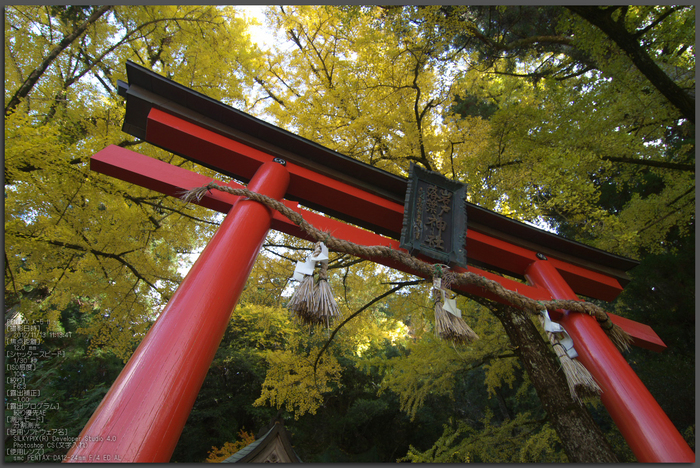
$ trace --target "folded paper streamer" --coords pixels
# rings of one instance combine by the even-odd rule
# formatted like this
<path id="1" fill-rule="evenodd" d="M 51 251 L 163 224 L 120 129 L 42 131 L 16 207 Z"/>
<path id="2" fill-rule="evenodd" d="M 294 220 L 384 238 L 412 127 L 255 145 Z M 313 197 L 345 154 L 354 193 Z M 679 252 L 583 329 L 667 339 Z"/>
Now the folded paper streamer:
<path id="1" fill-rule="evenodd" d="M 579 355 L 574 348 L 573 341 L 563 327 L 559 324 L 555 322 L 552 322 L 547 311 L 543 311 L 542 315 L 544 319 L 544 330 L 552 334 L 557 333 L 562 335 L 555 337 L 571 359 L 575 358 Z"/>
<path id="2" fill-rule="evenodd" d="M 602 391 L 589 372 L 576 358 L 578 355 L 574 348 L 574 344 L 572 339 L 561 325 L 551 321 L 547 310 L 544 310 L 539 317 L 540 321 L 543 326 L 545 333 L 551 342 L 561 364 L 571 394 L 574 400 L 583 405 L 583 398 L 598 396 Z"/>
<path id="3" fill-rule="evenodd" d="M 293 279 L 300 282 L 288 304 L 288 308 L 298 316 L 306 324 L 324 324 L 329 328 L 331 319 L 341 315 L 334 298 L 332 290 L 328 282 L 327 270 L 328 266 L 328 249 L 323 242 L 317 242 L 313 252 L 306 260 L 297 262 L 293 276 Z M 319 278 L 318 282 L 314 283 L 314 270 L 320 264 Z"/>
<path id="4" fill-rule="evenodd" d="M 436 265 L 436 272 L 433 278 L 433 287 L 432 292 L 435 303 L 435 320 L 436 332 L 441 338 L 462 344 L 469 343 L 479 338 L 477 334 L 467 325 L 461 317 L 461 311 L 457 308 L 455 300 L 447 296 L 446 286 L 443 285 L 442 274 L 442 268 Z"/>
<path id="5" fill-rule="evenodd" d="M 447 297 L 445 290 L 442 290 L 443 298 L 443 309 L 448 312 L 457 317 L 461 318 L 461 311 L 456 305 L 456 300 Z"/>

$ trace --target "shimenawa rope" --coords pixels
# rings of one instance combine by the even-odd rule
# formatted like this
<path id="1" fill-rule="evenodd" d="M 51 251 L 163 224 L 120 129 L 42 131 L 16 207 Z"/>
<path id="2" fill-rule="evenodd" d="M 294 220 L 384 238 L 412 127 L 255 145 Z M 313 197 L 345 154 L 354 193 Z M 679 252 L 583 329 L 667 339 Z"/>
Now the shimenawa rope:
<path id="1" fill-rule="evenodd" d="M 433 276 L 434 269 L 432 264 L 420 260 L 407 253 L 384 246 L 364 246 L 333 237 L 329 233 L 319 230 L 303 219 L 302 215 L 291 209 L 279 201 L 244 188 L 234 188 L 220 185 L 213 181 L 206 185 L 189 190 L 183 194 L 182 199 L 187 202 L 195 200 L 199 201 L 208 192 L 213 189 L 222 191 L 237 196 L 243 196 L 263 204 L 279 212 L 290 220 L 315 240 L 324 242 L 330 249 L 361 257 L 385 257 L 401 263 L 428 279 Z M 519 308 L 533 315 L 539 314 L 542 309 L 551 310 L 564 309 L 577 313 L 585 313 L 595 318 L 614 344 L 622 351 L 627 351 L 632 340 L 626 332 L 612 322 L 604 310 L 592 303 L 573 300 L 536 301 L 513 291 L 507 289 L 497 282 L 471 272 L 454 273 L 453 285 L 472 285 L 480 287 Z"/>

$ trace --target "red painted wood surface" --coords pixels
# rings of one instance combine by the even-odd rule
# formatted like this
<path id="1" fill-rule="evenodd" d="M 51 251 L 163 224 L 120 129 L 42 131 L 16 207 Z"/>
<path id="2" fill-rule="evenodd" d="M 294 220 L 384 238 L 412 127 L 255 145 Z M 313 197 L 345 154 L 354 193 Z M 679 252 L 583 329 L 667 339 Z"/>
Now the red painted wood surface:
<path id="1" fill-rule="evenodd" d="M 246 282 L 271 223 L 272 213 L 266 206 L 250 200 L 238 200 L 141 343 L 79 436 L 82 443 L 74 445 L 66 456 L 66 462 L 168 462 L 176 445 L 229 321 L 232 312 Z M 290 177 L 282 164 L 268 162 L 259 168 L 249 184 L 250 189 L 278 199 L 283 198 Z"/>
<path id="2" fill-rule="evenodd" d="M 117 146 L 110 146 L 91 157 L 91 169 L 169 195 L 178 197 L 187 190 L 205 185 L 212 179 Z M 304 216 L 306 220 L 319 229 L 325 230 L 334 236 L 362 245 L 385 245 L 399 250 L 399 242 L 313 212 L 301 209 L 297 203 L 285 200 L 285 204 Z M 532 263 L 536 258 L 535 252 L 508 244 L 500 240 L 490 240 L 488 236 L 478 233 L 472 233 L 467 242 L 468 253 L 470 257 L 489 246 L 488 253 L 494 256 L 516 255 Z M 635 339 L 635 345 L 657 351 L 663 350 L 665 345 L 649 326 L 609 314 L 612 320 L 617 323 Z M 535 300 L 548 300 L 552 297 L 548 291 L 469 266 L 467 270 L 498 282 L 508 289 L 516 291 Z M 202 198 L 199 204 L 221 212 L 226 213 L 239 197 L 213 190 Z M 274 212 L 272 224 L 273 229 L 310 240 L 298 227 L 278 212 Z M 385 258 L 367 258 L 380 264 L 413 274 L 404 265 L 396 264 Z M 475 287 L 466 287 L 457 290 L 501 301 L 497 297 Z M 551 258 L 550 262 L 557 266 L 558 271 L 578 271 L 581 268 L 570 265 L 568 270 L 557 260 Z M 589 276 L 601 282 L 611 279 L 594 272 L 587 272 Z M 583 273 L 579 272 L 580 278 L 584 278 Z M 241 187 L 235 184 L 229 184 L 233 187 Z M 459 273 L 465 269 L 456 269 Z"/>
<path id="3" fill-rule="evenodd" d="M 214 132 L 154 108 L 148 115 L 147 137 L 148 141 L 171 151 L 188 156 L 209 165 L 245 178 L 263 161 L 269 160 L 271 156 Z M 313 199 L 319 206 L 343 213 L 395 234 L 397 239 L 401 231 L 404 209 L 403 203 L 397 203 L 291 163 L 287 163 L 291 178 L 287 197 Z M 523 275 L 528 265 L 536 259 L 535 252 L 472 229 L 467 231 L 467 255 L 471 260 L 484 263 L 519 276 Z M 560 260 L 555 264 L 576 292 L 583 295 L 607 301 L 613 300 L 623 289 L 616 279 Z"/>
<path id="4" fill-rule="evenodd" d="M 594 318 L 584 314 L 562 311 L 560 323 L 572 338 L 580 361 L 590 372 L 603 391 L 600 398 L 639 462 L 648 463 L 673 462 L 691 463 L 695 461 L 695 455 L 673 424 L 615 346 L 603 331 Z M 545 260 L 536 260 L 528 269 L 527 276 L 529 281 L 551 292 L 553 299 L 578 299 L 566 282 L 550 262 Z"/>
<path id="5" fill-rule="evenodd" d="M 180 154 L 185 154 L 203 163 L 216 167 L 225 172 L 235 174 L 240 178 L 247 180 L 260 164 L 271 159 L 272 156 L 154 108 L 149 112 L 147 131 L 147 141 Z M 352 217 L 364 220 L 383 229 L 396 230 L 400 232 L 403 220 L 403 206 L 371 193 L 315 172 L 307 168 L 288 162 L 287 167 L 290 174 L 290 182 L 287 194 L 287 198 L 301 198 L 315 200 L 319 206 L 332 210 L 342 206 L 343 212 Z"/>

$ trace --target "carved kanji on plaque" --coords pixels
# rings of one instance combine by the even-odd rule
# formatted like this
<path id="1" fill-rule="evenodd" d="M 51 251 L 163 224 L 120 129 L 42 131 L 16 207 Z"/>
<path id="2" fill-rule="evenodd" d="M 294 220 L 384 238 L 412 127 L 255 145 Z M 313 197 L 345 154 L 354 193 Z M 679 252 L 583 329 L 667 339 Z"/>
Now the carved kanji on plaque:
<path id="1" fill-rule="evenodd" d="M 467 262 L 465 245 L 467 230 L 467 218 L 465 197 L 466 193 L 466 186 L 448 179 L 437 173 L 425 170 L 412 164 L 405 198 L 404 215 L 400 246 L 412 253 L 417 252 L 444 263 L 465 267 Z"/>

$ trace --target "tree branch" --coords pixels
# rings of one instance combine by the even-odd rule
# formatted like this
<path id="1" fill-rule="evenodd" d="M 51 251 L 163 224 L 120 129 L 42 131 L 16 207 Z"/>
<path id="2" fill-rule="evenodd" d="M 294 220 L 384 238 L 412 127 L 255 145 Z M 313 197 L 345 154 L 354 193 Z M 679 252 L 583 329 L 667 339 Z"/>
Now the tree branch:
<path id="1" fill-rule="evenodd" d="M 648 53 L 639 43 L 636 36 L 625 29 L 624 24 L 614 21 L 611 17 L 610 9 L 605 9 L 594 6 L 565 6 L 570 10 L 578 15 L 599 29 L 621 49 L 628 55 L 636 67 L 659 92 L 674 106 L 678 109 L 683 117 L 694 124 L 695 118 L 695 99 L 691 97 L 660 68 Z"/>
<path id="2" fill-rule="evenodd" d="M 637 231 L 637 234 L 641 233 L 649 228 L 658 226 L 658 223 L 677 213 L 687 206 L 695 203 L 695 196 L 689 200 L 690 201 L 673 210 L 658 218 L 649 222 L 643 227 Z M 679 200 L 682 196 L 672 202 L 666 205 L 669 206 Z"/>
<path id="3" fill-rule="evenodd" d="M 569 46 L 573 45 L 573 38 L 562 36 L 533 36 L 513 41 L 506 44 L 491 44 L 495 47 L 507 51 L 530 46 L 534 44 L 544 44 L 542 43 L 550 44 L 565 45 Z"/>
<path id="4" fill-rule="evenodd" d="M 416 57 L 416 65 L 414 71 L 414 79 L 411 87 L 416 90 L 416 97 L 414 103 L 414 114 L 416 121 L 418 137 L 418 141 L 420 153 L 420 157 L 414 159 L 424 165 L 428 170 L 432 171 L 433 169 L 429 159 L 428 158 L 425 149 L 423 138 L 423 134 L 422 121 L 426 112 L 432 104 L 431 100 L 421 112 L 419 108 L 421 95 L 421 91 L 418 85 L 418 79 L 422 64 L 418 57 Z"/>
<path id="5" fill-rule="evenodd" d="M 258 76 L 254 77 L 254 81 L 259 84 L 268 95 L 271 98 L 277 102 L 283 107 L 287 107 L 282 99 L 277 97 L 268 87 L 266 83 L 258 77 L 256 77 Z"/>
<path id="6" fill-rule="evenodd" d="M 53 288 L 51 290 L 46 296 L 50 296 L 55 290 L 62 278 L 64 277 L 70 266 L 70 265 L 77 254 L 74 253 L 70 258 L 66 264 L 60 276 L 56 281 L 54 284 Z"/>
<path id="7" fill-rule="evenodd" d="M 9 275 L 10 279 L 13 286 L 14 292 L 17 297 L 19 297 L 14 277 L 12 273 L 11 268 L 9 264 L 9 260 L 5 249 L 4 255 L 5 253 L 5 272 L 10 274 Z"/>
<path id="8" fill-rule="evenodd" d="M 625 157 L 610 157 L 606 156 L 601 158 L 601 159 L 613 162 L 626 163 L 646 166 L 663 168 L 682 171 L 695 172 L 695 165 L 687 164 L 673 163 L 661 161 L 637 159 Z"/>
<path id="9" fill-rule="evenodd" d="M 53 245 L 92 254 L 98 257 L 110 258 L 115 260 L 125 266 L 139 279 L 143 281 L 150 286 L 153 290 L 158 291 L 158 288 L 144 277 L 134 266 L 117 254 L 110 253 L 101 251 L 96 249 L 88 248 L 75 244 L 32 236 L 19 233 L 13 233 L 13 235 L 47 243 Z"/>
<path id="10" fill-rule="evenodd" d="M 347 323 L 366 309 L 382 299 L 407 286 L 425 283 L 424 279 L 403 282 L 370 301 L 347 318 L 335 328 L 322 348 L 319 352 L 314 363 L 313 369 L 315 375 L 318 363 L 323 353 L 328 347 L 339 330 Z"/>
<path id="11" fill-rule="evenodd" d="M 113 7 L 110 5 L 105 5 L 100 7 L 92 13 L 88 19 L 79 26 L 70 34 L 64 37 L 58 45 L 52 49 L 46 57 L 32 72 L 20 87 L 15 93 L 5 108 L 5 116 L 9 115 L 17 106 L 22 98 L 27 96 L 31 90 L 48 68 L 63 50 L 64 50 L 86 31 L 89 26 L 93 24 L 104 14 Z"/>
<path id="12" fill-rule="evenodd" d="M 464 370 L 467 372 L 471 371 L 491 362 L 491 361 L 496 360 L 511 358 L 518 358 L 518 354 L 512 353 L 505 353 L 497 355 L 491 354 L 483 357 L 479 360 L 474 362 L 469 363 L 469 366 Z"/>
<path id="13" fill-rule="evenodd" d="M 262 246 L 264 250 L 276 256 L 293 263 L 296 263 L 297 261 L 296 259 L 286 256 L 285 255 L 269 249 L 268 247 L 272 246 L 277 247 L 282 247 L 280 246 L 270 244 L 266 244 Z"/>
<path id="14" fill-rule="evenodd" d="M 514 161 L 509 161 L 502 163 L 487 166 L 487 170 L 499 169 L 500 168 L 513 165 L 521 164 L 523 162 L 520 160 L 512 160 Z"/>
<path id="15" fill-rule="evenodd" d="M 194 220 L 194 221 L 215 226 L 219 226 L 219 223 L 201 219 L 185 213 L 174 208 L 157 204 L 147 201 L 143 198 L 138 197 L 134 197 L 124 194 L 124 198 L 131 200 L 138 204 L 142 203 L 153 207 L 157 209 L 166 210 L 184 217 Z"/>
<path id="16" fill-rule="evenodd" d="M 139 139 L 135 140 L 123 140 L 115 145 L 124 148 L 131 146 L 132 146 L 143 143 L 143 141 Z"/>
<path id="17" fill-rule="evenodd" d="M 633 37 L 638 40 L 642 36 L 647 32 L 655 27 L 659 24 L 669 16 L 675 12 L 681 9 L 683 7 L 671 7 L 668 9 L 649 25 L 633 34 Z"/>

